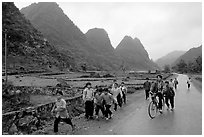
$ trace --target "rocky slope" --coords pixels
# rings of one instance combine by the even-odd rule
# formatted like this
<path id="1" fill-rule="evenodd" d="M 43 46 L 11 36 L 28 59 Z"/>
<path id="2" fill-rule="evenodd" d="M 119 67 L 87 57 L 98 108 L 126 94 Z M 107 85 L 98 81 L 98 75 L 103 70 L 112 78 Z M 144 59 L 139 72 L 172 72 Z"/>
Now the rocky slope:
<path id="1" fill-rule="evenodd" d="M 8 2 L 4 2 L 3 1 L 2 6 L 2 42 L 3 43 L 5 43 L 5 32 L 7 35 L 7 60 L 8 64 L 7 64 L 9 71 L 41 71 L 56 70 L 71 69 L 75 68 L 75 66 L 74 59 L 68 55 L 64 55 L 59 53 L 45 38 L 38 30 L 34 28 L 30 22 L 25 18 L 15 6 L 14 3 Z M 4 44 L 2 46 L 2 52 L 3 58 L 5 54 L 4 52 L 5 48 Z M 3 59 L 2 57 L 3 65 L 4 63 L 4 57 Z"/>

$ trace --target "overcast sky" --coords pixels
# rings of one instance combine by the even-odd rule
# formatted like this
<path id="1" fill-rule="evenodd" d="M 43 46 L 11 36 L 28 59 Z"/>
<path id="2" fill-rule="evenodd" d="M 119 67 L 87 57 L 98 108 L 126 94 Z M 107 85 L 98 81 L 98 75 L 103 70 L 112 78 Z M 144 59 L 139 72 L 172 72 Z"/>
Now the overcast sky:
<path id="1" fill-rule="evenodd" d="M 76 3 L 64 2 L 62 3 L 58 2 L 59 6 L 63 9 L 64 13 L 77 25 L 82 32 L 86 33 L 89 29 L 94 28 L 104 28 L 107 32 L 110 38 L 113 47 L 116 47 L 126 34 L 134 38 L 136 37 L 140 39 L 152 59 L 155 60 L 163 56 L 172 51 L 177 50 L 188 50 L 193 47 L 197 47 L 201 45 L 202 39 L 202 3 L 161 3 L 156 2 L 152 3 L 140 3 L 136 2 L 120 3 L 111 3 L 107 2 L 99 3 L 84 3 L 80 2 Z M 20 9 L 31 4 L 32 3 L 19 3 L 15 2 L 15 5 Z"/>

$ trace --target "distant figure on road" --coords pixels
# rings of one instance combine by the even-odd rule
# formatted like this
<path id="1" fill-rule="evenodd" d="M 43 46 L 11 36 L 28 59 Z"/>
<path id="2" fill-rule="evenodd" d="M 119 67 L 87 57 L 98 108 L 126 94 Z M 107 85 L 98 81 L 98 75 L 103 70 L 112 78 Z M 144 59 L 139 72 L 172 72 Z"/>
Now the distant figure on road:
<path id="1" fill-rule="evenodd" d="M 57 133 L 58 131 L 58 125 L 60 122 L 61 121 L 65 122 L 65 123 L 70 125 L 72 126 L 72 130 L 76 129 L 75 128 L 75 125 L 74 125 L 69 117 L 66 107 L 66 101 L 62 98 L 63 94 L 60 92 L 58 92 L 57 95 L 58 95 L 57 98 L 56 103 L 51 112 L 54 113 L 55 111 L 56 115 L 54 123 L 54 132 Z"/>
<path id="2" fill-rule="evenodd" d="M 101 94 L 103 95 L 101 95 L 105 105 L 105 111 L 104 111 L 106 119 L 107 120 L 111 119 L 113 115 L 112 116 L 112 111 L 110 110 L 112 103 L 117 104 L 117 102 L 116 101 L 110 93 L 107 92 L 109 92 L 108 89 L 104 89 L 106 90 L 103 92 L 106 92 Z"/>
<path id="3" fill-rule="evenodd" d="M 164 82 L 162 80 L 162 75 L 157 75 L 157 81 L 152 84 L 150 89 L 151 93 L 155 93 L 156 95 L 156 97 L 157 95 L 159 99 L 158 108 L 160 113 L 162 113 L 162 109 L 163 97 L 163 92 Z"/>
<path id="4" fill-rule="evenodd" d="M 149 98 L 149 93 L 151 86 L 151 82 L 149 82 L 149 78 L 146 78 L 146 81 L 143 85 L 143 86 L 145 90 L 146 100 L 150 99 Z"/>
<path id="5" fill-rule="evenodd" d="M 175 89 L 177 89 L 178 81 L 176 77 L 174 80 L 174 85 Z"/>
<path id="6" fill-rule="evenodd" d="M 127 87 L 126 87 L 124 82 L 122 82 L 120 88 L 122 92 L 122 98 L 125 105 L 126 103 L 126 97 L 127 91 Z"/>
<path id="7" fill-rule="evenodd" d="M 168 108 L 166 109 L 169 110 L 169 102 L 170 100 L 171 108 L 172 112 L 174 108 L 174 99 L 175 93 L 173 87 L 171 87 L 169 81 L 166 81 L 165 83 L 164 94 L 165 98 L 165 102 Z"/>
<path id="8" fill-rule="evenodd" d="M 187 86 L 189 90 L 190 88 L 190 79 L 191 81 L 190 77 L 187 81 Z"/>
<path id="9" fill-rule="evenodd" d="M 102 95 L 102 90 L 104 89 L 100 88 L 99 88 L 96 93 L 95 96 L 94 100 L 95 106 L 95 111 L 96 119 L 100 118 L 99 117 L 99 111 L 100 109 L 103 115 L 104 116 L 105 116 L 104 109 L 104 107 Z"/>
<path id="10" fill-rule="evenodd" d="M 85 103 L 85 118 L 89 119 L 93 119 L 94 105 L 94 90 L 91 86 L 91 84 L 89 81 L 86 85 L 86 87 L 83 92 L 83 100 Z"/>

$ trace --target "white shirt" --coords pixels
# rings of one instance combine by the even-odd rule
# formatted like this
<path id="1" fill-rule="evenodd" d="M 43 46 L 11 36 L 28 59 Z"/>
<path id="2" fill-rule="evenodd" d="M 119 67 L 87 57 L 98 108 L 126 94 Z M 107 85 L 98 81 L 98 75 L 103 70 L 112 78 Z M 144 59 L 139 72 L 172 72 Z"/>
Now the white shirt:
<path id="1" fill-rule="evenodd" d="M 92 101 L 94 98 L 94 91 L 91 87 L 90 89 L 86 88 L 85 88 L 83 92 L 83 100 L 85 101 L 89 100 L 87 101 Z"/>
<path id="2" fill-rule="evenodd" d="M 61 100 L 57 100 L 56 103 L 56 109 L 59 109 L 64 108 L 64 110 L 62 111 L 57 111 L 56 117 L 60 116 L 62 118 L 68 117 L 68 114 L 66 108 L 66 101 L 63 99 L 59 99 Z"/>
<path id="3" fill-rule="evenodd" d="M 118 86 L 118 88 L 113 87 L 111 90 L 112 95 L 113 93 L 113 98 L 116 99 L 119 93 L 121 96 L 122 98 L 122 94 L 123 95 L 121 90 Z"/>

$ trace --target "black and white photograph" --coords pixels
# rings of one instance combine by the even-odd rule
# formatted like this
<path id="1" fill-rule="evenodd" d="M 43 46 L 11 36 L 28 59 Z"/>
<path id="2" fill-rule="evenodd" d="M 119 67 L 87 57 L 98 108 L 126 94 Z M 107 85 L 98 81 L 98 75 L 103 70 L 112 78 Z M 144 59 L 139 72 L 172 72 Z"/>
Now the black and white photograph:
<path id="1" fill-rule="evenodd" d="M 2 28 L 2 45 L 1 50 L 2 64 L 2 110 L 2 135 L 202 135 L 202 1 L 163 1 L 120 1 L 48 1 L 44 2 L 38 1 L 25 1 L 17 1 L 2 2 Z"/>

